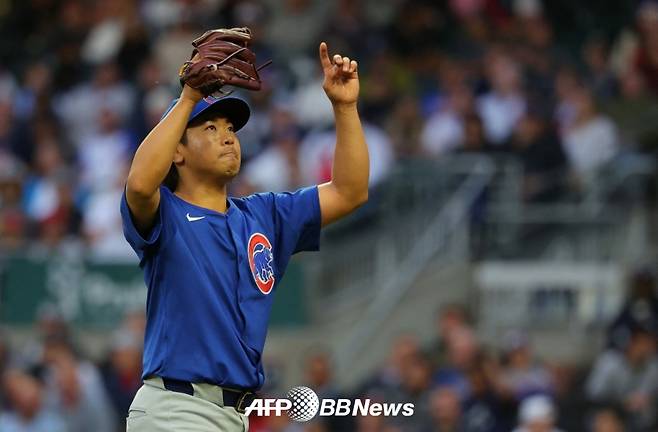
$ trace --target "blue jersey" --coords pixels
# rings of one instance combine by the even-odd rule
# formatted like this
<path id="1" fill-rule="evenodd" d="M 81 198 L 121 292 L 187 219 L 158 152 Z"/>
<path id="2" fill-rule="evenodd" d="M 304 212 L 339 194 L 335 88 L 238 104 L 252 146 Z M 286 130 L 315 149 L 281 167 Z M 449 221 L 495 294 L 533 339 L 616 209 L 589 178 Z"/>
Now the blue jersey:
<path id="1" fill-rule="evenodd" d="M 143 361 L 143 377 L 154 375 L 192 382 L 206 382 L 233 388 L 258 389 L 265 383 L 261 360 L 274 293 L 292 254 L 301 251 L 318 249 L 321 221 L 317 187 L 301 189 L 293 193 L 264 193 L 241 198 L 229 198 L 226 214 L 188 203 L 163 186 L 160 190 L 160 203 L 154 226 L 146 237 L 140 235 L 133 223 L 124 192 L 121 203 L 121 212 L 125 237 L 138 255 L 148 289 L 146 310 L 147 320 Z"/>

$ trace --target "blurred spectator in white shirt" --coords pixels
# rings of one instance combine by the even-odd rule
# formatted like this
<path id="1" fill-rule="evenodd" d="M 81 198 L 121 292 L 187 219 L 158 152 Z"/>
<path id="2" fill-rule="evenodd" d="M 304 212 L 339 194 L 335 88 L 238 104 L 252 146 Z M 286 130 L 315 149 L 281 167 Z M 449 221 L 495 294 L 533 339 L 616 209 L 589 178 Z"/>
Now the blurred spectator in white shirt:
<path id="1" fill-rule="evenodd" d="M 504 53 L 497 51 L 493 51 L 486 56 L 486 71 L 488 80 L 491 86 L 491 90 L 477 99 L 477 109 L 484 123 L 485 132 L 488 140 L 495 144 L 501 144 L 509 138 L 513 130 L 525 111 L 525 101 L 522 90 L 520 66 Z"/>
<path id="2" fill-rule="evenodd" d="M 88 258 L 104 262 L 135 262 L 135 255 L 131 248 L 127 246 L 123 235 L 120 215 L 117 215 L 116 206 L 120 202 L 123 191 L 123 183 L 116 183 L 115 187 L 95 192 L 89 197 L 84 207 L 82 229 L 90 248 Z M 117 171 L 127 173 L 127 164 L 123 167 L 116 167 Z"/>
<path id="3" fill-rule="evenodd" d="M 82 187 L 90 191 L 101 191 L 108 188 L 113 188 L 116 184 L 125 179 L 122 168 L 130 159 L 133 148 L 133 140 L 126 130 L 121 128 L 119 114 L 109 109 L 102 109 L 97 120 L 99 130 L 86 137 L 79 149 L 80 179 Z"/>
<path id="4" fill-rule="evenodd" d="M 249 183 L 254 191 L 271 191 L 276 192 L 289 191 L 297 188 L 302 185 L 300 168 L 298 159 L 299 145 L 298 137 L 293 133 L 280 136 L 266 149 L 248 163 L 245 169 L 244 180 Z"/>
<path id="5" fill-rule="evenodd" d="M 556 412 L 553 402 L 546 396 L 537 395 L 524 400 L 519 409 L 519 427 L 513 432 L 561 432 L 555 426 L 557 418 Z"/>
<path id="6" fill-rule="evenodd" d="M 60 206 L 60 198 L 58 192 L 58 178 L 66 169 L 62 153 L 58 142 L 53 138 L 44 138 L 37 141 L 34 157 L 34 174 L 27 178 L 23 188 L 24 192 L 23 201 L 26 213 L 31 220 L 37 223 L 42 222 L 57 212 Z"/>
<path id="7" fill-rule="evenodd" d="M 601 403 L 608 403 L 623 406 L 633 427 L 643 430 L 651 426 L 655 426 L 656 414 L 655 406 L 658 401 L 658 360 L 656 356 L 656 340 L 650 330 L 637 325 L 634 329 L 622 352 L 615 350 L 608 350 L 599 355 L 588 378 L 586 385 L 586 392 L 591 401 Z"/>
<path id="8" fill-rule="evenodd" d="M 573 124 L 563 132 L 563 142 L 564 150 L 573 172 L 582 180 L 586 181 L 600 169 L 614 158 L 618 151 L 618 137 L 617 128 L 610 118 L 598 112 L 591 94 L 586 88 L 581 88 L 571 94 L 571 99 L 575 108 L 575 116 Z"/>
<path id="9" fill-rule="evenodd" d="M 110 110 L 103 110 L 100 115 L 99 122 L 100 131 L 87 139 L 79 152 L 81 183 L 84 191 L 88 194 L 82 210 L 83 214 L 83 232 L 89 243 L 92 258 L 113 261 L 133 261 L 134 255 L 123 238 L 122 226 L 120 216 L 115 210 L 120 201 L 132 151 L 132 139 L 126 131 L 120 128 L 118 116 Z"/>
<path id="10" fill-rule="evenodd" d="M 473 96 L 469 88 L 465 86 L 459 86 L 449 91 L 441 108 L 428 119 L 423 128 L 421 136 L 422 147 L 425 153 L 435 157 L 443 155 L 452 151 L 462 146 L 465 140 L 464 121 L 464 116 L 472 110 L 473 106 Z"/>

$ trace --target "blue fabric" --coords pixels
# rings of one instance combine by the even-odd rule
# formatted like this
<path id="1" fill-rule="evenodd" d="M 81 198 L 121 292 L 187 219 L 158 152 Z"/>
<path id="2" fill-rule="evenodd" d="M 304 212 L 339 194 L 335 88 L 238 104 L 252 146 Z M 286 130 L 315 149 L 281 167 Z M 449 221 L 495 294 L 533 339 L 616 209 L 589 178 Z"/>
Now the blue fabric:
<path id="1" fill-rule="evenodd" d="M 229 199 L 226 214 L 187 203 L 162 185 L 160 189 L 160 205 L 153 228 L 144 238 L 134 226 L 124 191 L 121 203 L 121 212 L 125 237 L 138 255 L 148 289 L 146 310 L 147 318 L 143 364 L 143 377 L 153 375 L 193 382 L 207 382 L 228 387 L 258 389 L 265 383 L 261 360 L 274 293 L 292 254 L 302 251 L 319 250 L 321 219 L 317 187 L 304 188 L 292 193 L 267 193 Z"/>

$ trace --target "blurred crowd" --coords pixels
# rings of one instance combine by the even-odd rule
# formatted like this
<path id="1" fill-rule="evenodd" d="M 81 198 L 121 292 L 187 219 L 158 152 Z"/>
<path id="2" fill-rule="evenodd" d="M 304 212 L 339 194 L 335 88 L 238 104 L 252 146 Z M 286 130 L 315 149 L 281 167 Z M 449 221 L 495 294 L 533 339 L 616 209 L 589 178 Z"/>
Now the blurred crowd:
<path id="1" fill-rule="evenodd" d="M 371 156 L 371 184 L 378 185 L 400 159 L 439 158 L 455 152 L 501 153 L 517 159 L 524 169 L 523 197 L 530 202 L 556 199 L 564 189 L 585 189 L 599 170 L 633 152 L 655 153 L 658 133 L 658 4 L 654 1 L 426 0 L 360 1 L 278 0 L 19 0 L 3 2 L 0 20 L 0 252 L 77 253 L 108 262 L 135 259 L 122 234 L 117 205 L 133 152 L 180 90 L 176 71 L 190 54 L 190 41 L 208 28 L 245 25 L 252 28 L 258 60 L 275 62 L 263 71 L 264 90 L 242 94 L 252 106 L 252 120 L 240 134 L 243 151 L 243 175 L 232 185 L 234 195 L 264 190 L 287 190 L 329 179 L 334 138 L 331 107 L 322 92 L 317 46 L 324 39 L 332 50 L 359 60 L 362 89 L 360 105 Z"/>
<path id="2" fill-rule="evenodd" d="M 331 354 L 326 352 L 313 352 L 308 355 L 305 366 L 306 384 L 315 389 L 321 397 L 369 398 L 374 401 L 393 403 L 411 402 L 415 404 L 414 417 L 394 417 L 372 416 L 353 419 L 331 418 L 303 430 L 321 431 L 396 432 L 556 432 L 564 431 L 615 432 L 655 431 L 658 427 L 658 288 L 655 272 L 640 268 L 629 276 L 625 302 L 606 331 L 602 349 L 596 354 L 598 344 L 592 342 L 593 361 L 581 364 L 543 360 L 537 353 L 531 336 L 520 329 L 509 329 L 495 348 L 477 337 L 477 324 L 466 306 L 455 304 L 441 306 L 436 316 L 434 339 L 426 345 L 413 334 L 402 334 L 392 342 L 389 356 L 377 371 L 350 392 L 341 394 L 332 383 Z M 266 426 L 255 431 L 297 431 L 296 426 L 276 427 Z M 273 422 L 286 424 L 285 419 L 271 418 Z"/>
<path id="3" fill-rule="evenodd" d="M 390 354 L 368 377 L 342 390 L 336 385 L 331 352 L 321 345 L 308 351 L 301 365 L 270 357 L 265 359 L 267 382 L 259 394 L 263 397 L 286 397 L 281 378 L 286 368 L 303 368 L 303 381 L 296 384 L 312 387 L 320 399 L 359 398 L 384 403 L 414 403 L 414 416 L 321 417 L 307 423 L 295 423 L 286 416 L 250 417 L 250 432 L 581 432 L 650 432 L 658 429 L 658 295 L 655 272 L 643 269 L 629 276 L 625 302 L 608 328 L 603 343 L 592 342 L 592 360 L 584 364 L 542 360 L 537 353 L 531 336 L 519 329 L 509 329 L 496 347 L 478 338 L 477 324 L 466 305 L 445 304 L 437 310 L 433 340 L 423 342 L 413 333 L 401 334 L 391 342 Z M 129 313 L 114 333 L 108 350 L 99 362 L 93 362 L 76 346 L 74 333 L 64 320 L 50 309 L 41 313 L 37 324 L 38 338 L 22 344 L 20 349 L 10 347 L 6 338 L 0 336 L 0 432 L 113 432 L 125 430 L 124 419 L 135 392 L 140 386 L 142 342 L 145 322 L 142 313 Z"/>
<path id="4" fill-rule="evenodd" d="M 135 393 L 141 385 L 142 354 L 145 320 L 141 312 L 128 314 L 114 333 L 107 352 L 99 364 L 92 362 L 77 343 L 73 330 L 60 314 L 51 309 L 43 309 L 36 324 L 37 338 L 22 345 L 20 349 L 12 349 L 5 335 L 0 335 L 0 405 L 0 432 L 87 432 L 93 430 L 101 432 L 125 431 L 125 418 Z"/>

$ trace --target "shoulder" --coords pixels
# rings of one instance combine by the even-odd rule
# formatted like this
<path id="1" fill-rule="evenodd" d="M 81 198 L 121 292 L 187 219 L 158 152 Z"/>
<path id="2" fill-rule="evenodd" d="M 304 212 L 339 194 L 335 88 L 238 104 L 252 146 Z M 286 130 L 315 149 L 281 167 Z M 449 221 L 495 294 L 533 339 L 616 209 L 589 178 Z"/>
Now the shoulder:
<path id="1" fill-rule="evenodd" d="M 230 199 L 231 203 L 241 210 L 244 211 L 264 209 L 271 209 L 274 199 L 274 193 L 270 192 L 266 192 L 262 193 L 257 193 L 249 195 L 242 197 L 231 197 Z"/>

